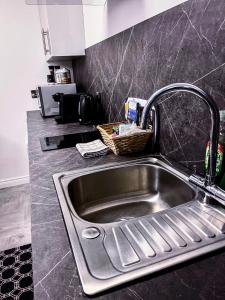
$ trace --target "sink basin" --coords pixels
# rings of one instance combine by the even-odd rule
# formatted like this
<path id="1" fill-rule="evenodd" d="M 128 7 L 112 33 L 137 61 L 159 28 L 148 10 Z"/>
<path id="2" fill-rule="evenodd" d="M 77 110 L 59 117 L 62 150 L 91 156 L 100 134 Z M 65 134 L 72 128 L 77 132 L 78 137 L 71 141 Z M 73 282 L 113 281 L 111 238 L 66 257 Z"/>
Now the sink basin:
<path id="1" fill-rule="evenodd" d="M 101 171 L 77 177 L 70 182 L 68 186 L 69 196 L 74 209 L 79 217 L 87 221 L 95 223 L 108 223 L 121 221 L 139 217 L 164 210 L 184 203 L 190 201 L 194 198 L 194 190 L 189 185 L 179 178 L 161 167 L 156 165 L 136 165 L 124 167 L 120 167 Z"/>
<path id="2" fill-rule="evenodd" d="M 189 178 L 185 173 L 180 171 L 172 165 L 161 159 L 154 157 L 143 158 L 127 162 L 102 165 L 53 175 L 54 181 L 72 250 L 74 255 L 84 292 L 89 295 L 93 295 L 119 285 L 177 264 L 225 246 L 225 209 L 218 205 L 210 204 L 203 204 L 199 201 L 205 196 L 205 192 L 201 188 L 189 183 Z"/>

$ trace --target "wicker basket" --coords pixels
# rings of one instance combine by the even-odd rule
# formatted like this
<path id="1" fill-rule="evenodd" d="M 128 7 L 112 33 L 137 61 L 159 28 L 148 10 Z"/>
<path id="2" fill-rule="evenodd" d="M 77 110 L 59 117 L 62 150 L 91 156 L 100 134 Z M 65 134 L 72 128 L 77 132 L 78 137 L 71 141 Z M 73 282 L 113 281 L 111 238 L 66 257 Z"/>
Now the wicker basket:
<path id="1" fill-rule="evenodd" d="M 104 142 L 116 155 L 123 155 L 125 154 L 144 151 L 144 150 L 149 139 L 152 133 L 151 129 L 144 132 L 139 132 L 124 136 L 120 136 L 114 137 L 112 139 L 113 127 L 113 126 L 117 126 L 121 124 L 122 123 L 110 123 L 108 124 L 98 125 L 97 128 L 100 132 Z"/>

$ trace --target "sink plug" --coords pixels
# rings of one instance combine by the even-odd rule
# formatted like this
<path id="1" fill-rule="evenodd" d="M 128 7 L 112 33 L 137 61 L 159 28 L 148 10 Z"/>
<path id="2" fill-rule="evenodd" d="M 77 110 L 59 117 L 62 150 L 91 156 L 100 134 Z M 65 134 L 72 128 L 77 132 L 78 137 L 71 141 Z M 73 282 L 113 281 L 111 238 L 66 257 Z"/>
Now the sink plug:
<path id="1" fill-rule="evenodd" d="M 98 230 L 96 227 L 91 227 L 84 229 L 82 232 L 82 237 L 88 239 L 92 239 L 97 238 L 100 234 L 99 228 Z"/>

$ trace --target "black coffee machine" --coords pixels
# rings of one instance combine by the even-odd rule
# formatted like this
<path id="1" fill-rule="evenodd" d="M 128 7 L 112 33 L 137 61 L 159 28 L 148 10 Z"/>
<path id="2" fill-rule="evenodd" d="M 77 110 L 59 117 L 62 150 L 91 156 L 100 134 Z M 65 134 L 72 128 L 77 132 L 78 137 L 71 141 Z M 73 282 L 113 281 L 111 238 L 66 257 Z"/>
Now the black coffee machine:
<path id="1" fill-rule="evenodd" d="M 79 120 L 78 110 L 79 104 L 79 94 L 71 94 L 57 93 L 52 96 L 54 100 L 55 101 L 59 103 L 59 115 L 55 117 L 56 122 L 60 124 L 63 123 L 78 122 Z"/>
<path id="2" fill-rule="evenodd" d="M 58 93 L 53 95 L 54 100 L 59 103 L 59 116 L 55 117 L 56 123 L 61 123 L 80 122 L 80 124 L 84 125 L 97 124 L 101 124 L 104 120 L 100 94 L 98 93 L 94 96 L 89 95 L 85 94 L 68 94 Z"/>

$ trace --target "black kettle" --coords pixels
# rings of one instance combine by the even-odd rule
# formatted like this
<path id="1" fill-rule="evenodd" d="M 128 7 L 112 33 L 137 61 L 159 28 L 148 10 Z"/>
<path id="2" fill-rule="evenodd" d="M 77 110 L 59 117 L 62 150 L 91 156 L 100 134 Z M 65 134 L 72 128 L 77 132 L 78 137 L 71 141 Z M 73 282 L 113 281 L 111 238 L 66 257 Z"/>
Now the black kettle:
<path id="1" fill-rule="evenodd" d="M 93 97 L 89 95 L 84 94 L 80 96 L 79 109 L 79 120 L 80 124 L 86 125 L 93 124 L 95 118 L 94 113 L 94 101 Z"/>

